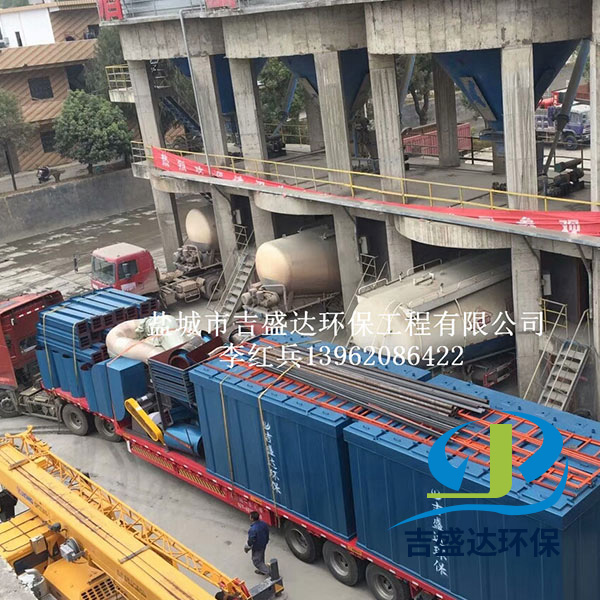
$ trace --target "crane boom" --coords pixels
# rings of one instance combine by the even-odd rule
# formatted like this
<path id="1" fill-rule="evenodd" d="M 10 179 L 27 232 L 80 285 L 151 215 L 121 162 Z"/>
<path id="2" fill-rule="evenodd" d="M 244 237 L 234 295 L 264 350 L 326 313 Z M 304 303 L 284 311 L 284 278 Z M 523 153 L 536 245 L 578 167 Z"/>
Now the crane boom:
<path id="1" fill-rule="evenodd" d="M 108 575 L 129 600 L 208 600 L 212 596 L 176 568 L 181 567 L 222 589 L 243 599 L 252 597 L 243 581 L 229 578 L 209 563 L 52 453 L 47 444 L 37 439 L 30 428 L 22 434 L 0 438 L 0 483 L 48 527 L 61 532 L 65 537 L 74 539 L 90 563 Z"/>

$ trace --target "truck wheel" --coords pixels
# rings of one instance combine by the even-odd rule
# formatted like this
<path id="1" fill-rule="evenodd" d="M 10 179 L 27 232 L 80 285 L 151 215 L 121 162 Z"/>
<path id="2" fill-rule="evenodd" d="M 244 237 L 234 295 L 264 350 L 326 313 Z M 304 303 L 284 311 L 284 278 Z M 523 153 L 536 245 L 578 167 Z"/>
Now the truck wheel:
<path id="1" fill-rule="evenodd" d="M 88 419 L 88 416 L 83 410 L 76 406 L 71 404 L 66 404 L 63 408 L 61 416 L 62 420 L 69 431 L 75 435 L 84 436 L 89 432 L 90 423 Z"/>
<path id="2" fill-rule="evenodd" d="M 115 428 L 113 423 L 99 416 L 94 416 L 94 424 L 98 433 L 101 437 L 107 441 L 112 442 L 121 442 L 123 438 L 115 432 Z"/>
<path id="3" fill-rule="evenodd" d="M 577 139 L 575 135 L 571 134 L 566 134 L 564 135 L 563 136 L 563 141 L 567 150 L 577 150 L 578 146 Z"/>
<path id="4" fill-rule="evenodd" d="M 210 299 L 212 297 L 219 298 L 223 290 L 225 281 L 223 277 L 219 274 L 211 274 L 206 277 L 204 283 L 204 294 L 203 294 L 206 299 Z"/>
<path id="5" fill-rule="evenodd" d="M 336 545 L 329 541 L 326 541 L 323 546 L 323 553 L 325 564 L 333 576 L 339 581 L 349 586 L 354 586 L 364 579 L 365 567 L 364 562 L 352 555 L 349 551 Z"/>
<path id="6" fill-rule="evenodd" d="M 404 582 L 399 580 L 391 573 L 370 562 L 366 569 L 366 580 L 368 588 L 377 600 L 410 600 L 410 590 L 408 585 Z"/>
<path id="7" fill-rule="evenodd" d="M 10 418 L 15 417 L 21 414 L 18 408 L 18 402 L 17 397 L 15 392 L 7 391 L 3 393 L 0 392 L 0 418 Z"/>
<path id="8" fill-rule="evenodd" d="M 290 521 L 286 521 L 284 528 L 284 537 L 289 548 L 298 559 L 306 563 L 312 563 L 321 558 L 323 542 L 311 534 L 304 528 Z"/>

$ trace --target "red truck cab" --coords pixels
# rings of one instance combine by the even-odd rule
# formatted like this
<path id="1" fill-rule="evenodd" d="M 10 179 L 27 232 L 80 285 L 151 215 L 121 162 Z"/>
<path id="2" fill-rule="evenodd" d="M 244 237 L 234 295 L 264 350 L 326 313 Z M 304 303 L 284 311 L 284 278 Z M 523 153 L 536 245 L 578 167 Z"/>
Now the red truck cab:
<path id="1" fill-rule="evenodd" d="M 62 294 L 57 291 L 19 296 L 8 300 L 0 301 L 0 398 L 4 397 L 2 390 L 15 390 L 21 386 L 30 386 L 33 375 L 37 371 L 36 351 L 36 329 L 39 319 L 39 313 L 42 309 L 62 302 L 63 298 Z"/>
<path id="2" fill-rule="evenodd" d="M 159 288 L 155 265 L 152 256 L 148 250 L 125 242 L 122 242 L 94 250 L 92 254 L 91 271 L 91 285 L 94 290 L 110 287 L 137 294 L 146 295 L 158 292 Z"/>

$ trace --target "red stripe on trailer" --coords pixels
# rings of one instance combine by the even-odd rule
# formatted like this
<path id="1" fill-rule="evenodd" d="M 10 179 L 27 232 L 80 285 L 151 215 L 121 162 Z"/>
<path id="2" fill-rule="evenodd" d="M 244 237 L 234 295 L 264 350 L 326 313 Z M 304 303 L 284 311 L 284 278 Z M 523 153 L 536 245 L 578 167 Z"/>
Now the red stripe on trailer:
<path id="1" fill-rule="evenodd" d="M 427 592 L 442 600 L 458 600 L 445 592 L 441 592 L 430 584 L 415 578 L 414 574 L 406 572 L 357 546 L 357 537 L 349 541 L 341 538 L 288 511 L 265 500 L 257 497 L 208 472 L 205 467 L 191 458 L 147 440 L 116 424 L 115 427 L 118 434 L 123 436 L 127 443 L 130 452 L 145 461 L 169 473 L 245 513 L 256 510 L 264 521 L 273 526 L 278 526 L 278 517 L 283 517 L 301 526 L 314 536 L 326 539 L 346 549 L 359 558 L 372 562 L 408 583 L 414 596 L 421 591 Z"/>

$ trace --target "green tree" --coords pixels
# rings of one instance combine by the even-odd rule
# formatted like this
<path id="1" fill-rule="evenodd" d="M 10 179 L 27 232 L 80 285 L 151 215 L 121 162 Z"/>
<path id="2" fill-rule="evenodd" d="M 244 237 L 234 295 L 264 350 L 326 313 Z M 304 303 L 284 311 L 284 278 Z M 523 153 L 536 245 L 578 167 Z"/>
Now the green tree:
<path id="1" fill-rule="evenodd" d="M 277 58 L 270 58 L 258 76 L 261 102 L 263 110 L 263 116 L 264 122 L 270 124 L 279 122 L 283 116 L 289 82 L 292 75 L 291 71 Z M 297 125 L 299 114 L 304 107 L 305 98 L 302 86 L 298 85 L 293 98 L 287 122 Z"/>
<path id="2" fill-rule="evenodd" d="M 431 92 L 433 88 L 433 60 L 431 54 L 416 55 L 414 69 L 408 90 L 413 100 L 415 112 L 419 118 L 420 125 L 427 125 Z M 401 63 L 397 63 L 399 67 L 397 70 L 398 78 L 402 78 L 402 67 Z"/>
<path id="3" fill-rule="evenodd" d="M 5 9 L 3 8 L 7 8 L 25 6 L 29 4 L 28 0 L 0 0 L 0 8 Z"/>
<path id="4" fill-rule="evenodd" d="M 123 156 L 128 156 L 131 136 L 125 118 L 119 107 L 100 97 L 81 91 L 71 91 L 63 105 L 62 112 L 55 124 L 56 142 L 56 149 L 64 156 L 88 165 L 88 169 L 91 174 L 94 163 L 113 160 Z"/>
<path id="5" fill-rule="evenodd" d="M 106 70 L 106 66 L 119 65 L 124 64 L 124 60 L 118 30 L 114 27 L 102 27 L 96 42 L 94 58 L 87 63 L 85 72 L 86 90 L 90 93 L 109 98 L 108 85 Z"/>
<path id="6" fill-rule="evenodd" d="M 16 185 L 13 166 L 10 157 L 10 151 L 11 147 L 15 149 L 24 148 L 29 140 L 34 131 L 34 127 L 24 121 L 18 99 L 15 95 L 5 90 L 0 89 L 0 142 L 13 182 L 13 186 L 16 190 Z"/>

